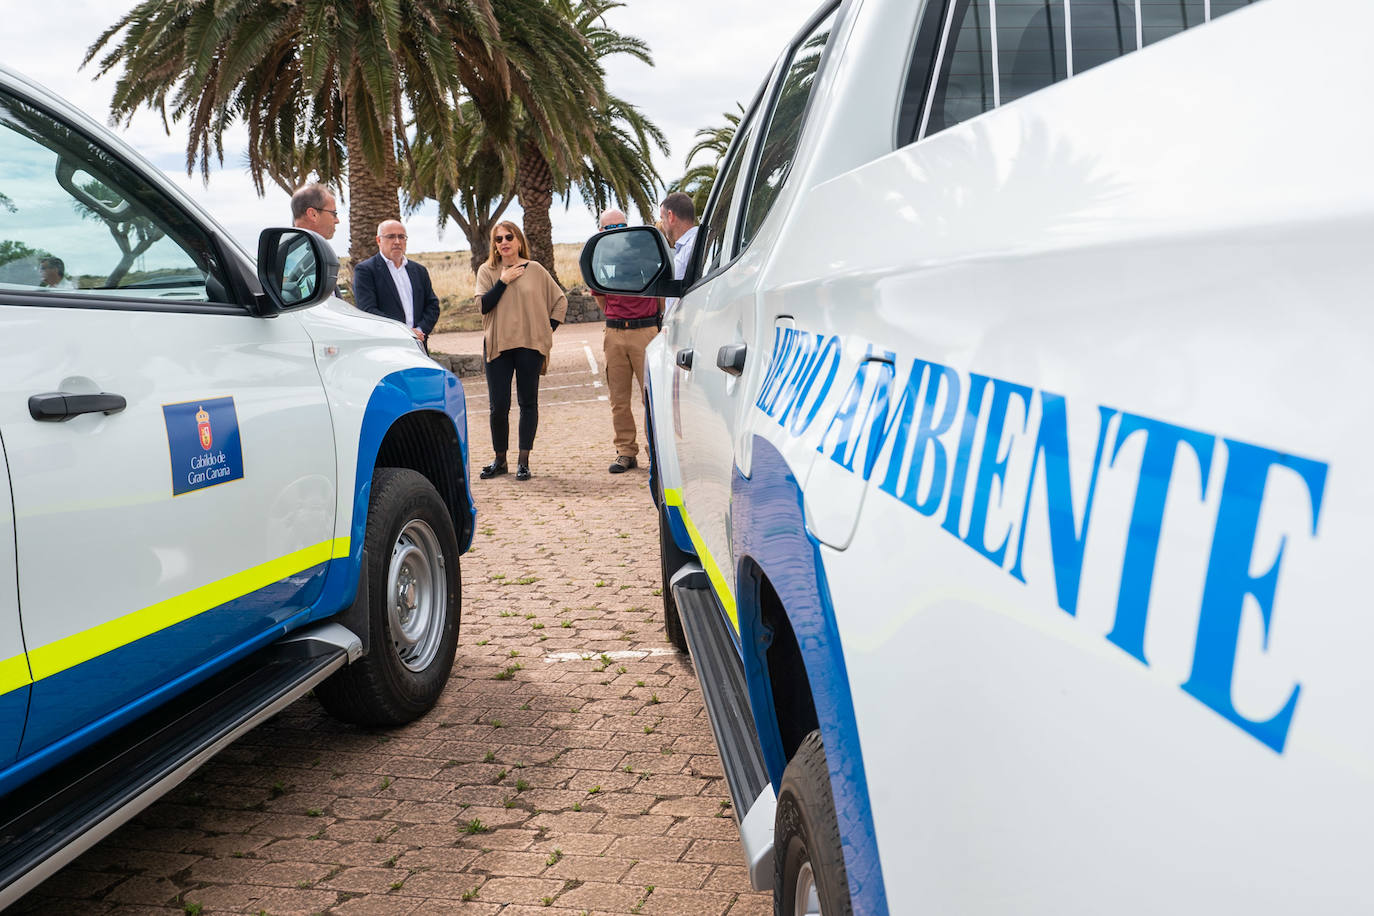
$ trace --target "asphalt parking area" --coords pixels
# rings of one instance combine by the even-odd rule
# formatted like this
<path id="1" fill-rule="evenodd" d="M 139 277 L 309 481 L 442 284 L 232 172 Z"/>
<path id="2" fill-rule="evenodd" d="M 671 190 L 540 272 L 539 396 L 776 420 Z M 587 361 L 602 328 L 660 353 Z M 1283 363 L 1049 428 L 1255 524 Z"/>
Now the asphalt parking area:
<path id="1" fill-rule="evenodd" d="M 454 673 L 438 707 L 417 723 L 381 734 L 338 724 L 312 699 L 304 699 L 226 750 L 178 788 L 30 894 L 11 912 L 54 914 L 475 914 L 761 914 L 771 912 L 771 896 L 749 891 L 728 794 L 692 667 L 666 644 L 661 623 L 656 527 L 644 465 L 620 476 L 606 473 L 615 452 L 601 369 L 601 326 L 586 324 L 560 327 L 549 372 L 542 380 L 540 426 L 527 483 L 508 476 L 473 483 L 479 518 L 473 550 L 463 558 L 463 621 Z M 485 382 L 465 378 L 473 470 L 490 461 Z M 476 335 L 444 335 L 434 343 L 445 352 L 477 352 Z"/>

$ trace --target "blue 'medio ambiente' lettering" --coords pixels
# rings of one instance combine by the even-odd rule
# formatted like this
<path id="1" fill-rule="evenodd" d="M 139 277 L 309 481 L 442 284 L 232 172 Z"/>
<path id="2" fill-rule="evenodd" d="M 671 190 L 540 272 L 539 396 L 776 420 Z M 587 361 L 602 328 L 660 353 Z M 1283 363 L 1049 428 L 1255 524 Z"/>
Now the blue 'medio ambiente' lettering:
<path id="1" fill-rule="evenodd" d="M 1327 464 L 1098 405 L 1096 444 L 1081 507 L 1076 506 L 1068 430 L 1069 405 L 1062 395 L 916 358 L 899 384 L 896 355 L 869 346 L 831 410 L 815 449 L 819 456 L 869 481 L 884 454 L 888 455 L 878 488 L 921 515 L 933 518 L 944 505 L 940 527 L 998 567 L 1017 579 L 1026 584 L 1023 560 L 1035 493 L 1043 496 L 1056 603 L 1068 615 L 1077 615 L 1080 583 L 1101 469 L 1116 467 L 1125 445 L 1134 441 L 1141 456 L 1121 567 L 1114 621 L 1106 639 L 1146 666 L 1145 633 L 1167 498 L 1205 501 L 1219 441 L 1224 443 L 1226 462 L 1201 599 L 1192 670 L 1181 689 L 1270 748 L 1282 753 L 1302 686 L 1294 683 L 1282 708 L 1267 720 L 1249 719 L 1234 708 L 1232 689 L 1244 602 L 1251 598 L 1261 611 L 1266 648 L 1286 536 L 1269 568 L 1257 576 L 1250 573 L 1264 496 L 1271 472 L 1284 469 L 1304 483 L 1310 501 L 1312 537 L 1316 536 L 1327 471 Z M 773 356 L 754 404 L 794 437 L 806 433 L 826 404 L 839 370 L 843 350 L 841 338 L 781 327 L 775 329 Z M 1032 444 L 1024 494 L 1007 493 L 1008 464 L 1018 439 Z M 988 531 L 991 509 L 1012 497 L 1022 511 L 999 530 Z M 1196 463 L 1201 478 L 1176 473 L 1182 453 Z M 1035 403 L 1040 407 L 1037 428 L 1029 428 Z M 981 449 L 973 448 L 982 424 Z"/>

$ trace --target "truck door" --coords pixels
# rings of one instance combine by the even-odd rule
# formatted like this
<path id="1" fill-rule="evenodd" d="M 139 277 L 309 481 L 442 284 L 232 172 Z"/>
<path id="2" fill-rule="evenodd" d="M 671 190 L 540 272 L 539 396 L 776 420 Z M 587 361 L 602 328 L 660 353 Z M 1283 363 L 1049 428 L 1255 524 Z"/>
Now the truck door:
<path id="1" fill-rule="evenodd" d="M 0 93 L 0 184 L 9 202 L 0 212 L 0 238 L 22 239 L 29 253 L 0 267 L 0 421 L 13 493 L 19 606 L 33 680 L 31 708 L 21 751 L 29 755 L 156 691 L 174 691 L 176 680 L 260 637 L 314 600 L 330 557 L 335 498 L 333 435 L 311 340 L 294 316 L 265 320 L 249 315 L 232 276 L 244 263 L 203 223 L 116 151 L 100 148 L 69 122 L 21 98 Z M 0 628 L 12 625 L 5 602 L 0 596 Z"/>
<path id="2" fill-rule="evenodd" d="M 746 326 L 752 327 L 754 278 L 730 269 L 735 207 L 739 182 L 750 153 L 759 107 L 758 102 L 739 127 L 728 158 L 717 179 L 717 187 L 699 225 L 693 259 L 696 276 L 703 278 L 675 306 L 668 331 L 677 359 L 674 428 L 682 478 L 684 508 L 694 530 L 699 557 L 734 626 L 734 579 L 729 509 L 735 464 L 734 435 L 740 374 L 747 356 Z M 738 360 L 738 365 L 722 370 L 719 360 Z"/>
<path id="3" fill-rule="evenodd" d="M 738 136 L 718 179 L 720 186 L 702 219 L 695 262 L 702 281 L 689 291 L 679 306 L 689 312 L 692 370 L 681 382 L 681 438 L 689 443 L 679 448 L 685 504 L 711 556 L 703 562 L 737 630 L 734 608 L 735 564 L 730 508 L 735 474 L 750 474 L 754 428 L 744 422 L 762 383 L 777 319 L 788 314 L 787 296 L 766 292 L 766 268 L 773 251 L 766 237 L 754 245 L 755 238 L 776 232 L 778 220 L 766 221 L 785 190 L 826 45 L 835 22 L 834 9 L 814 21 L 783 55 L 758 102 L 738 129 Z"/>

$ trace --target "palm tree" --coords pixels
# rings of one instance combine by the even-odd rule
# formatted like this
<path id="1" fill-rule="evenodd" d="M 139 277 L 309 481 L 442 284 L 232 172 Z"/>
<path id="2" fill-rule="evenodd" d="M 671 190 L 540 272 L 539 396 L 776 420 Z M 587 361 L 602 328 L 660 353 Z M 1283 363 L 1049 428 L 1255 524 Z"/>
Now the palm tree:
<path id="1" fill-rule="evenodd" d="M 471 268 L 475 272 L 488 257 L 490 232 L 514 200 L 514 171 L 512 158 L 505 156 L 486 132 L 471 103 L 466 103 L 451 113 L 449 156 L 442 155 L 431 138 L 417 137 L 413 145 L 410 166 L 403 170 L 403 202 L 407 212 L 414 212 L 428 199 L 434 199 L 439 207 L 438 224 L 441 230 L 450 220 L 457 224 L 469 242 Z"/>
<path id="2" fill-rule="evenodd" d="M 187 173 L 199 165 L 207 180 L 211 157 L 223 161 L 223 130 L 240 118 L 249 130 L 248 170 L 261 194 L 265 177 L 288 187 L 313 172 L 328 184 L 348 178 L 351 252 L 356 258 L 370 253 L 375 224 L 399 216 L 397 163 L 411 157 L 407 126 L 448 155 L 450 111 L 466 96 L 493 112 L 517 97 L 542 125 L 554 131 L 565 127 L 564 117 L 550 117 L 538 91 L 550 91 L 556 111 L 588 81 L 575 73 L 597 71 L 584 43 L 559 36 L 558 18 L 543 0 L 302 0 L 292 3 L 269 0 L 144 0 L 101 35 L 87 52 L 86 64 L 111 45 L 99 65 L 102 75 L 122 63 L 124 70 L 112 99 L 112 118 L 127 122 L 142 105 L 189 122 Z M 507 56 L 493 3 L 525 30 L 546 30 L 545 40 L 520 44 L 518 56 Z M 549 84 L 561 77 L 565 82 L 553 93 Z"/>
<path id="3" fill-rule="evenodd" d="M 612 193 L 620 202 L 633 202 L 646 215 L 652 211 L 654 192 L 661 182 L 652 165 L 650 142 L 667 154 L 667 141 L 661 131 L 632 105 L 607 93 L 601 103 L 581 110 L 586 118 L 576 146 L 568 142 L 566 151 L 551 147 L 548 136 L 524 123 L 517 145 L 516 188 L 524 214 L 524 228 L 533 256 L 554 275 L 550 211 L 555 197 L 565 195 L 575 186 L 587 205 L 602 209 Z M 646 42 L 614 30 L 604 21 L 606 12 L 626 5 L 618 0 L 549 0 L 549 7 L 585 41 L 600 71 L 600 61 L 614 54 L 628 54 L 653 67 L 653 62 Z"/>
<path id="4" fill-rule="evenodd" d="M 656 215 L 658 200 L 655 192 L 663 183 L 652 163 L 650 144 L 667 156 L 669 148 L 666 138 L 660 129 L 641 114 L 637 108 L 619 97 L 608 94 L 606 107 L 594 113 L 596 129 L 593 146 L 571 177 L 571 182 L 588 208 L 597 213 L 614 204 L 627 211 L 632 205 L 646 222 L 652 222 Z"/>
<path id="5" fill-rule="evenodd" d="M 598 84 L 585 86 L 562 108 L 555 93 L 539 93 L 546 106 L 541 114 L 517 103 L 499 107 L 476 97 L 462 106 L 451 119 L 447 158 L 436 155 L 437 146 L 418 136 L 404 178 L 405 207 L 413 212 L 429 197 L 438 201 L 440 227 L 454 221 L 468 238 L 474 271 L 487 256 L 490 230 L 518 194 L 525 213 L 525 231 L 534 256 L 555 276 L 550 215 L 553 200 L 576 189 L 588 206 L 602 210 L 613 198 L 627 207 L 631 201 L 647 217 L 653 213 L 659 178 L 651 162 L 651 145 L 668 152 L 664 134 L 631 104 L 603 90 L 599 64 L 590 71 Z M 629 53 L 652 65 L 646 44 L 607 28 L 601 18 L 606 11 L 624 5 L 616 0 L 553 0 L 545 5 L 564 23 L 564 31 L 582 44 L 597 61 L 612 53 Z M 507 56 L 513 63 L 528 54 L 520 45 L 528 34 L 519 22 L 506 22 L 512 12 L 499 3 L 496 8 Z M 556 117 L 563 118 L 564 128 L 550 130 L 544 122 Z"/>
<path id="6" fill-rule="evenodd" d="M 682 191 L 691 197 L 697 213 L 702 213 L 708 201 L 721 161 L 728 150 L 744 113 L 743 106 L 737 103 L 739 113 L 723 112 L 726 124 L 698 129 L 695 134 L 697 141 L 688 153 L 686 161 L 687 171 L 669 187 L 669 191 Z M 691 164 L 700 152 L 714 154 L 714 158 L 695 166 Z"/>

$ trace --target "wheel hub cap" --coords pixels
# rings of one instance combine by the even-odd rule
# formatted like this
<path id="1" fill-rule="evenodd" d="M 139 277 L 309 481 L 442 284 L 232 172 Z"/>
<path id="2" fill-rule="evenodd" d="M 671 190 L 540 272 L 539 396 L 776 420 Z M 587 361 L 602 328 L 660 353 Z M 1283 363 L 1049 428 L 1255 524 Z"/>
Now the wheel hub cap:
<path id="1" fill-rule="evenodd" d="M 433 529 L 422 520 L 414 519 L 405 525 L 394 543 L 388 570 L 388 622 L 394 651 L 408 670 L 421 671 L 428 667 L 437 653 L 445 627 L 447 611 L 447 582 L 442 548 Z"/>

